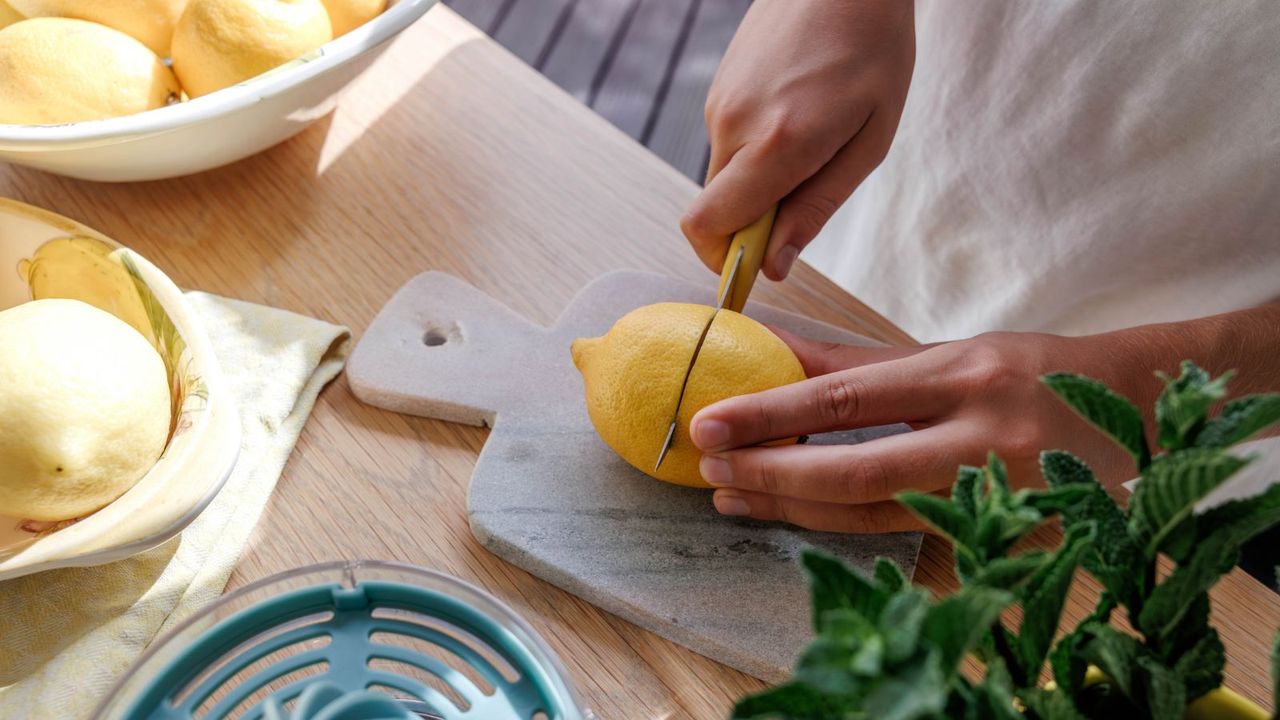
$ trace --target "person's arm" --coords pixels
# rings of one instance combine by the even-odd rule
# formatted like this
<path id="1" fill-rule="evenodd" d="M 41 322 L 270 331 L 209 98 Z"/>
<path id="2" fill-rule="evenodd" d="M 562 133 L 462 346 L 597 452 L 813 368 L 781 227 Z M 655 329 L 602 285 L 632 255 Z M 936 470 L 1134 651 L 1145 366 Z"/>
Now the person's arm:
<path id="1" fill-rule="evenodd" d="M 780 206 L 762 270 L 773 280 L 783 280 L 800 251 L 888 152 L 903 108 L 915 61 L 913 0 L 755 0 L 725 54 L 709 92 L 705 111 L 711 149 L 706 186 L 682 218 L 681 226 L 701 260 L 712 270 L 719 273 L 731 234 L 755 221 L 777 202 Z"/>
<path id="2" fill-rule="evenodd" d="M 1154 371 L 1177 376 L 1180 360 L 1190 359 L 1216 376 L 1232 368 L 1238 373 L 1229 386 L 1232 396 L 1280 389 L 1280 304 L 1269 305 L 1190 321 L 1148 325 L 1090 336 L 1069 337 L 1032 333 L 989 333 L 969 339 L 914 348 L 865 348 L 822 344 L 779 333 L 795 350 L 811 379 L 765 392 L 728 399 L 703 409 L 691 421 L 691 436 L 705 454 L 701 467 L 705 480 L 718 487 L 714 500 L 719 512 L 787 522 L 814 529 L 849 532 L 879 532 L 919 528 L 917 520 L 891 499 L 901 490 L 942 491 L 950 487 L 959 464 L 981 465 L 988 451 L 995 451 L 1009 466 L 1011 481 L 1022 486 L 1040 483 L 1038 456 L 1043 449 L 1065 449 L 1084 459 L 1111 487 L 1136 475 L 1134 460 L 1060 402 L 1038 379 L 1047 372 L 1070 371 L 1098 379 L 1142 408 L 1148 428 L 1153 428 L 1152 407 L 1163 386 Z M 851 446 L 757 446 L 769 440 L 898 422 L 909 423 L 916 431 Z"/>

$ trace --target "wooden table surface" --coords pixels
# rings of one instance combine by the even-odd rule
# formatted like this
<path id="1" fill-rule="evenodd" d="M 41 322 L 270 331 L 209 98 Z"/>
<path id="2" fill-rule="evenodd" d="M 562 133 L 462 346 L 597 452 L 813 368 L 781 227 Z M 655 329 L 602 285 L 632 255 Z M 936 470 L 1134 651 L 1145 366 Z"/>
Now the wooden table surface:
<path id="1" fill-rule="evenodd" d="M 607 270 L 630 267 L 658 271 L 711 284 L 716 278 L 696 263 L 677 227 L 678 216 L 697 190 L 695 185 L 567 96 L 442 6 L 414 26 L 353 86 L 335 114 L 273 150 L 225 168 L 178 180 L 122 185 L 79 182 L 16 167 L 0 167 L 0 193 L 73 217 L 141 251 L 181 285 L 277 306 L 349 326 L 358 336 L 396 289 L 419 271 L 436 270 L 456 274 L 538 322 L 550 323 L 581 285 Z M 761 687 L 761 682 L 708 660 L 588 605 L 488 553 L 469 535 L 464 492 L 487 430 L 398 415 L 362 406 L 341 377 L 323 393 L 228 588 L 304 564 L 341 558 L 395 559 L 454 573 L 493 592 L 529 619 L 560 655 L 601 718 L 723 718 L 736 697 Z M 1260 584 L 1236 570 L 1214 592 L 1215 618 L 1229 652 L 1228 685 L 1270 708 L 1265 656 L 1280 618 L 1280 601 Z M 783 287 L 762 281 L 755 298 L 890 342 L 910 342 L 901 331 L 803 265 Z M 927 538 L 914 580 L 938 592 L 953 586 L 945 544 Z M 1087 579 L 1079 583 L 1066 611 L 1070 622 L 1080 617 L 1097 591 Z"/>

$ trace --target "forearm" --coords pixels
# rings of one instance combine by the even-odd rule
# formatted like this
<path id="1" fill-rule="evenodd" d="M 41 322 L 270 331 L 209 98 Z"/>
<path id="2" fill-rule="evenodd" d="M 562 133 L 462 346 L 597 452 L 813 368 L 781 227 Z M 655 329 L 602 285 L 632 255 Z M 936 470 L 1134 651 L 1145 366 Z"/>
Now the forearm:
<path id="1" fill-rule="evenodd" d="M 1231 369 L 1237 374 L 1230 384 L 1231 396 L 1280 390 L 1280 301 L 1244 310 L 1185 321 L 1147 325 L 1076 339 L 1094 345 L 1103 351 L 1096 357 L 1109 367 L 1098 369 L 1103 379 L 1143 409 L 1149 428 L 1156 427 L 1152 415 L 1155 400 L 1164 385 L 1154 374 L 1157 370 L 1176 377 L 1179 363 L 1186 358 L 1193 361 L 1215 377 Z"/>

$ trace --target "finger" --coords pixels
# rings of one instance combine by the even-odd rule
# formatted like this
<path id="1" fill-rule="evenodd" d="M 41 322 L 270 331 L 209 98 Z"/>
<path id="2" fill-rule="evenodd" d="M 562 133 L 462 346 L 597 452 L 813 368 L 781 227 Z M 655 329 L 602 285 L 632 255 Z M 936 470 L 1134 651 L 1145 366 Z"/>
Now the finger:
<path id="1" fill-rule="evenodd" d="M 766 326 L 787 344 L 800 361 L 808 377 L 813 377 L 850 368 L 909 357 L 933 346 L 935 344 L 911 346 L 860 346 L 820 341 L 796 335 L 773 325 Z"/>
<path id="2" fill-rule="evenodd" d="M 747 516 L 761 520 L 781 521 L 816 531 L 868 534 L 918 530 L 925 526 L 904 507 L 895 501 L 860 505 L 847 505 L 800 500 L 733 489 L 722 489 L 715 492 L 713 501 L 718 512 L 731 516 Z"/>
<path id="3" fill-rule="evenodd" d="M 980 463 L 985 451 L 976 440 L 954 423 L 943 423 L 913 432 L 893 435 L 854 445 L 796 445 L 747 448 L 703 456 L 700 465 L 701 476 L 711 485 L 762 493 L 795 499 L 847 504 L 864 504 L 893 500 L 897 493 L 908 490 L 932 491 L 951 487 L 958 465 Z"/>
<path id="4" fill-rule="evenodd" d="M 735 153 L 696 198 L 680 222 L 681 228 L 701 260 L 712 270 L 719 271 L 722 267 L 730 236 L 753 222 L 830 159 L 830 154 L 794 151 L 781 142 L 761 141 L 747 144 Z"/>
<path id="5" fill-rule="evenodd" d="M 826 165 L 798 185 L 781 203 L 762 267 L 765 276 L 776 281 L 784 280 L 802 249 L 808 245 L 858 186 L 882 161 L 892 141 L 894 125 L 890 125 L 887 133 L 884 126 L 888 123 L 884 116 L 873 113 L 848 143 L 840 149 Z"/>
<path id="6" fill-rule="evenodd" d="M 690 429 L 693 441 L 703 452 L 716 452 L 801 435 L 903 422 L 920 422 L 948 413 L 959 400 L 956 392 L 943 385 L 921 353 L 896 361 L 882 362 L 823 375 L 761 392 L 733 397 L 705 407 L 693 417 Z"/>

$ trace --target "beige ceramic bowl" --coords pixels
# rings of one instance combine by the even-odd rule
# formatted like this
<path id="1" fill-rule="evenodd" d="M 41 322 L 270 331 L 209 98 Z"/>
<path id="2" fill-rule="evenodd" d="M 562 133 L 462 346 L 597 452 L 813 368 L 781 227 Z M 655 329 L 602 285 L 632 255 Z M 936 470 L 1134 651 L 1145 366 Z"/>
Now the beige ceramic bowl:
<path id="1" fill-rule="evenodd" d="M 239 449 L 239 422 L 205 330 L 176 286 L 146 259 L 93 230 L 62 216 L 0 197 L 0 310 L 35 299 L 58 297 L 79 299 L 106 310 L 138 329 L 158 349 L 169 377 L 175 418 L 165 452 L 149 472 L 125 494 L 97 512 L 77 520 L 50 525 L 0 514 L 0 580 L 60 567 L 94 565 L 109 562 L 146 550 L 176 535 L 211 501 L 230 473 Z"/>

